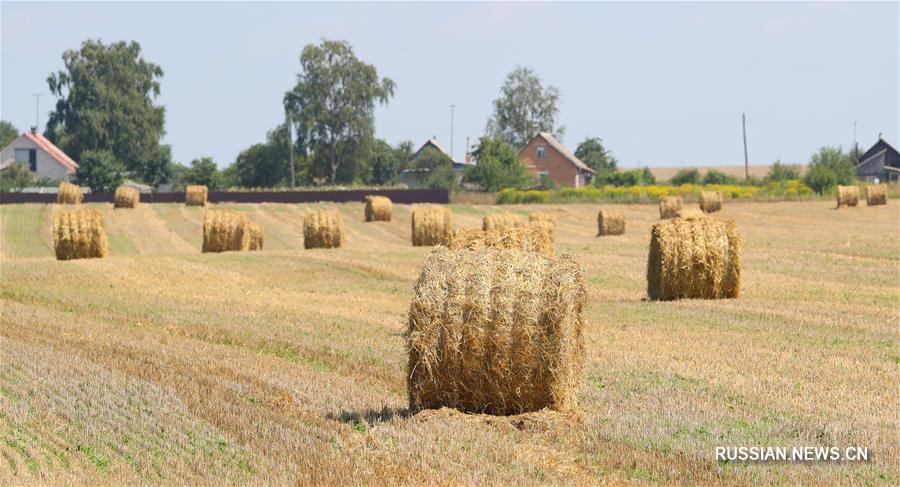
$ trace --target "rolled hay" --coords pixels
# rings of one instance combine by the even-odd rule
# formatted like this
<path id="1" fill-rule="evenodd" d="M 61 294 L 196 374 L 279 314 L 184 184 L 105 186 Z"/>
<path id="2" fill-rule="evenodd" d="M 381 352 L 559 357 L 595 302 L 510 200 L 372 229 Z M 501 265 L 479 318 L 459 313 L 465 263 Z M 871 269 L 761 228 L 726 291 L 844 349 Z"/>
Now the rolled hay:
<path id="1" fill-rule="evenodd" d="M 659 211 L 661 219 L 668 219 L 677 217 L 677 213 L 682 207 L 682 198 L 674 196 L 661 196 L 659 200 Z"/>
<path id="2" fill-rule="evenodd" d="M 331 209 L 321 209 L 305 217 L 304 222 L 304 246 L 306 249 L 321 248 L 336 248 L 341 247 L 344 237 L 344 229 L 342 216 L 337 210 Z"/>
<path id="3" fill-rule="evenodd" d="M 700 209 L 705 213 L 711 213 L 719 211 L 722 209 L 723 196 L 720 191 L 702 191 L 700 197 Z"/>
<path id="4" fill-rule="evenodd" d="M 83 196 L 80 186 L 63 181 L 58 185 L 57 200 L 57 204 L 81 204 L 83 200 Z"/>
<path id="5" fill-rule="evenodd" d="M 553 231 L 547 222 L 539 222 L 527 228 L 515 228 L 505 231 L 472 229 L 468 230 L 453 230 L 443 244 L 451 250 L 475 250 L 483 248 L 513 249 L 526 252 L 534 252 L 549 256 L 554 255 L 554 246 Z"/>
<path id="6" fill-rule="evenodd" d="M 108 242 L 103 214 L 99 210 L 89 209 L 78 209 L 59 212 L 54 216 L 52 225 L 53 243 L 57 260 L 65 260 L 89 258 L 104 258 L 108 253 Z"/>
<path id="7" fill-rule="evenodd" d="M 264 241 L 264 229 L 262 225 L 251 221 L 249 225 L 250 237 L 249 250 L 262 250 Z"/>
<path id="8" fill-rule="evenodd" d="M 411 221 L 412 229 L 412 240 L 413 246 L 431 246 L 443 243 L 448 237 L 452 229 L 452 212 L 448 207 L 437 205 L 422 205 L 413 208 Z"/>
<path id="9" fill-rule="evenodd" d="M 482 229 L 486 231 L 503 231 L 510 230 L 514 228 L 523 228 L 525 226 L 518 216 L 512 213 L 506 212 L 483 216 L 483 225 Z"/>
<path id="10" fill-rule="evenodd" d="M 248 251 L 250 247 L 251 235 L 249 217 L 245 214 L 230 210 L 207 210 L 204 215 L 203 230 L 203 241 L 202 252 Z"/>
<path id="11" fill-rule="evenodd" d="M 647 270 L 648 294 L 650 299 L 655 300 L 737 298 L 740 290 L 741 253 L 741 239 L 736 225 L 733 220 L 723 220 L 706 217 L 696 218 L 679 218 L 654 224 L 652 228 Z"/>
<path id="12" fill-rule="evenodd" d="M 392 203 L 389 198 L 382 196 L 365 196 L 365 222 L 380 221 L 391 221 L 392 211 Z"/>
<path id="13" fill-rule="evenodd" d="M 839 185 L 837 193 L 837 208 L 844 207 L 857 207 L 859 200 L 859 188 L 856 186 L 843 186 Z"/>
<path id="14" fill-rule="evenodd" d="M 625 233 L 625 219 L 623 214 L 604 210 L 598 212 L 598 236 L 617 235 L 621 235 Z"/>
<path id="15" fill-rule="evenodd" d="M 887 203 L 887 184 L 874 184 L 872 185 L 867 185 L 866 190 L 866 196 L 867 206 L 886 205 Z"/>
<path id="16" fill-rule="evenodd" d="M 116 189 L 114 201 L 114 208 L 133 208 L 137 207 L 140 201 L 140 194 L 137 189 L 125 186 L 121 186 Z"/>
<path id="17" fill-rule="evenodd" d="M 550 258 L 535 253 L 504 249 L 452 250 L 438 246 L 428 254 L 414 289 L 414 297 L 410 306 L 406 334 L 408 361 L 407 383 L 409 406 L 413 412 L 448 407 L 467 412 L 509 415 L 545 409 L 568 411 L 576 409 L 585 353 L 583 312 L 586 299 L 586 289 L 581 267 L 568 255 Z"/>
<path id="18" fill-rule="evenodd" d="M 185 202 L 187 206 L 205 206 L 208 198 L 208 188 L 204 185 L 191 185 L 186 187 L 185 194 Z"/>
<path id="19" fill-rule="evenodd" d="M 686 218 L 690 219 L 703 218 L 707 215 L 702 211 L 697 209 L 689 208 L 684 208 L 676 211 L 676 218 Z"/>
<path id="20" fill-rule="evenodd" d="M 557 217 L 554 213 L 539 211 L 529 213 L 529 225 L 533 225 L 542 222 L 546 222 L 552 225 L 554 229 L 557 222 Z"/>

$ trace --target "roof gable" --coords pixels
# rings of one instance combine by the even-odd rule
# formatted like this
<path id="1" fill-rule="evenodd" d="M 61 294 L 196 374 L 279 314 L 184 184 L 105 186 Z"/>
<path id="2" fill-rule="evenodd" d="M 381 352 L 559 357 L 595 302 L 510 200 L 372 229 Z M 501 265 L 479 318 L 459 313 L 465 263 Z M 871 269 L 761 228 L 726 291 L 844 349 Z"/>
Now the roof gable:
<path id="1" fill-rule="evenodd" d="M 422 151 L 424 151 L 427 147 L 431 147 L 435 149 L 448 158 L 452 162 L 456 164 L 460 162 L 454 160 L 448 152 L 434 139 L 429 139 L 416 151 L 412 157 L 412 159 L 416 159 Z"/>
<path id="2" fill-rule="evenodd" d="M 536 138 L 541 138 L 549 145 L 577 168 L 592 173 L 596 172 L 588 166 L 576 156 L 557 139 L 553 135 L 548 132 L 541 132 L 536 135 L 519 151 L 519 156 Z"/>
<path id="3" fill-rule="evenodd" d="M 883 151 L 889 151 L 896 155 L 900 155 L 900 153 L 886 141 L 881 137 L 873 146 L 860 156 L 857 166 L 860 166 L 868 162 L 869 160 Z"/>
<path id="4" fill-rule="evenodd" d="M 79 165 L 60 149 L 42 135 L 35 132 L 27 132 L 20 136 L 26 138 L 38 146 L 37 147 L 46 153 L 52 158 L 71 172 L 75 172 Z"/>

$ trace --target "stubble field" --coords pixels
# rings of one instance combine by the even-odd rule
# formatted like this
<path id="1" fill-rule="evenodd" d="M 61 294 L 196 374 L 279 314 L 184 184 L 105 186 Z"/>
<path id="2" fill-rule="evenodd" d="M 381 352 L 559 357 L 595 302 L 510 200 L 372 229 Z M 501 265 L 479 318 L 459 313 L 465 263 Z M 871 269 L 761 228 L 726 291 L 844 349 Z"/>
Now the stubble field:
<path id="1" fill-rule="evenodd" d="M 347 225 L 346 248 L 303 251 L 302 216 L 323 205 L 221 205 L 247 212 L 265 227 L 265 251 L 249 253 L 200 254 L 202 209 L 160 204 L 125 211 L 98 204 L 106 216 L 111 258 L 62 262 L 53 259 L 49 227 L 54 205 L 9 205 L 0 207 L 0 484 L 412 483 L 417 484 L 606 483 L 719 484 L 894 484 L 900 483 L 900 346 L 900 205 L 833 210 L 831 203 L 727 203 L 720 216 L 736 219 L 744 240 L 742 297 L 732 301 L 643 302 L 650 225 L 659 217 L 655 206 L 619 205 L 628 220 L 625 236 L 596 238 L 596 205 L 452 206 L 456 227 L 479 227 L 483 215 L 497 211 L 553 211 L 558 215 L 557 252 L 572 253 L 583 266 L 589 289 L 586 317 L 587 358 L 578 414 L 538 413 L 509 418 L 465 415 L 446 410 L 407 414 L 403 330 L 413 285 L 427 249 L 410 246 L 410 206 L 395 205 L 391 223 L 362 223 L 362 204 L 338 204 Z M 868 463 L 716 463 L 715 446 L 868 446 Z"/>

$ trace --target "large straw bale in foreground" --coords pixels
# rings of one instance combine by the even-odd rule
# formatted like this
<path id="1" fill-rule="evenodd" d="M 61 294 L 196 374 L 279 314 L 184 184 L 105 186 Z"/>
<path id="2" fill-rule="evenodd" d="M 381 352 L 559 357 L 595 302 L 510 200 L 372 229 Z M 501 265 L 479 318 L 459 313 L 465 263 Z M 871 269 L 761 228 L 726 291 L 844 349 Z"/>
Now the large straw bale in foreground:
<path id="1" fill-rule="evenodd" d="M 857 207 L 859 200 L 859 188 L 856 186 L 843 186 L 839 185 L 837 189 L 837 208 L 844 207 Z"/>
<path id="2" fill-rule="evenodd" d="M 512 213 L 506 212 L 483 216 L 483 225 L 482 229 L 486 231 L 494 230 L 497 231 L 503 231 L 510 230 L 514 228 L 524 228 L 524 224 L 518 216 Z"/>
<path id="3" fill-rule="evenodd" d="M 687 298 L 702 299 L 736 298 L 740 289 L 741 255 L 741 240 L 735 221 L 702 217 L 698 218 L 679 218 L 653 225 L 652 229 L 647 271 L 648 295 L 652 300 L 670 300 Z"/>
<path id="4" fill-rule="evenodd" d="M 867 206 L 886 205 L 887 203 L 887 184 L 872 184 L 867 186 L 866 190 Z"/>
<path id="5" fill-rule="evenodd" d="M 420 205 L 413 208 L 411 221 L 412 229 L 412 242 L 414 246 L 433 246 L 444 242 L 448 237 L 452 229 L 452 213 L 448 207 L 437 205 Z"/>
<path id="6" fill-rule="evenodd" d="M 723 196 L 720 191 L 702 191 L 700 197 L 700 209 L 705 213 L 711 213 L 719 211 L 722 209 Z"/>
<path id="7" fill-rule="evenodd" d="M 63 181 L 58 185 L 57 200 L 57 204 L 81 204 L 83 200 L 83 196 L 80 186 Z"/>
<path id="8" fill-rule="evenodd" d="M 438 247 L 427 256 L 414 290 L 406 333 L 408 357 L 407 384 L 410 410 L 415 411 L 445 407 L 471 412 L 507 415 L 544 409 L 571 410 L 576 408 L 584 360 L 585 345 L 583 336 L 586 290 L 582 271 L 572 258 L 566 255 L 551 259 L 537 254 L 504 249 L 454 250 Z"/>
<path id="9" fill-rule="evenodd" d="M 600 210 L 598 214 L 598 236 L 615 235 L 621 235 L 625 233 L 625 219 L 623 214 L 606 210 Z"/>
<path id="10" fill-rule="evenodd" d="M 264 228 L 260 223 L 250 222 L 249 227 L 250 233 L 250 237 L 249 250 L 262 250 L 264 241 Z"/>
<path id="11" fill-rule="evenodd" d="M 344 228 L 342 216 L 337 210 L 331 209 L 321 209 L 305 217 L 304 222 L 304 246 L 306 249 L 321 248 L 340 248 L 344 240 Z"/>
<path id="12" fill-rule="evenodd" d="M 203 243 L 202 252 L 249 251 L 251 237 L 249 217 L 245 214 L 230 210 L 209 210 L 204 213 L 203 234 Z"/>
<path id="13" fill-rule="evenodd" d="M 474 250 L 486 247 L 504 249 L 513 249 L 528 252 L 535 252 L 549 256 L 554 255 L 554 245 L 553 232 L 546 222 L 540 222 L 528 228 L 516 228 L 505 231 L 498 231 L 494 230 L 486 231 L 478 229 L 466 230 L 453 230 L 443 244 L 448 248 L 455 250 L 463 249 Z"/>
<path id="14" fill-rule="evenodd" d="M 62 211 L 53 216 L 52 230 L 54 250 L 58 260 L 64 260 L 88 258 L 102 258 L 108 254 L 108 243 L 103 214 L 99 210 L 89 209 L 78 209 L 74 210 Z"/>
<path id="15" fill-rule="evenodd" d="M 185 202 L 187 206 L 205 206 L 208 199 L 208 188 L 204 185 L 191 185 L 186 187 L 185 194 Z"/>
<path id="16" fill-rule="evenodd" d="M 677 217 L 677 213 L 682 207 L 682 198 L 674 196 L 661 196 L 659 200 L 659 211 L 661 219 L 668 219 Z"/>
<path id="17" fill-rule="evenodd" d="M 133 208 L 137 207 L 140 201 L 140 192 L 134 188 L 125 186 L 121 186 L 116 189 L 114 201 L 114 208 Z"/>
<path id="18" fill-rule="evenodd" d="M 380 221 L 391 221 L 392 211 L 392 203 L 389 198 L 382 196 L 374 196 L 370 195 L 365 197 L 365 222 Z"/>

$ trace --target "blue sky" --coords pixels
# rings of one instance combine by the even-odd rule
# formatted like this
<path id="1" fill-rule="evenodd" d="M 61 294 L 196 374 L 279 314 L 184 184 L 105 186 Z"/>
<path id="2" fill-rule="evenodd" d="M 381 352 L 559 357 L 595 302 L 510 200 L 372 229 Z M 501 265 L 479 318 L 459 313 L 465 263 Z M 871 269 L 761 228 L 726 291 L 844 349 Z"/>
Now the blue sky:
<path id="1" fill-rule="evenodd" d="M 172 145 L 174 159 L 185 164 L 195 157 L 213 156 L 221 168 L 231 163 L 241 150 L 264 139 L 267 131 L 283 120 L 282 96 L 294 83 L 302 47 L 323 38 L 348 40 L 359 57 L 398 83 L 394 99 L 376 110 L 377 135 L 393 143 L 408 139 L 420 144 L 434 135 L 447 148 L 450 144 L 450 104 L 456 104 L 454 153 L 461 155 L 467 135 L 474 142 L 482 133 L 505 74 L 518 64 L 533 67 L 544 81 L 562 90 L 560 121 L 568 129 L 564 141 L 572 149 L 587 136 L 600 136 L 625 167 L 742 164 L 741 112 L 747 113 L 751 163 L 805 162 L 820 145 L 852 145 L 855 119 L 860 146 L 872 145 L 880 131 L 894 146 L 900 145 L 900 5 L 896 3 L 390 3 L 104 3 L 26 4 L 3 2 L 0 7 L 0 116 L 24 130 L 35 122 L 34 92 L 41 92 L 41 124 L 54 102 L 45 83 L 48 75 L 62 68 L 61 54 L 87 38 L 139 41 L 147 58 L 165 70 L 159 102 L 167 108 L 165 142 Z"/>

